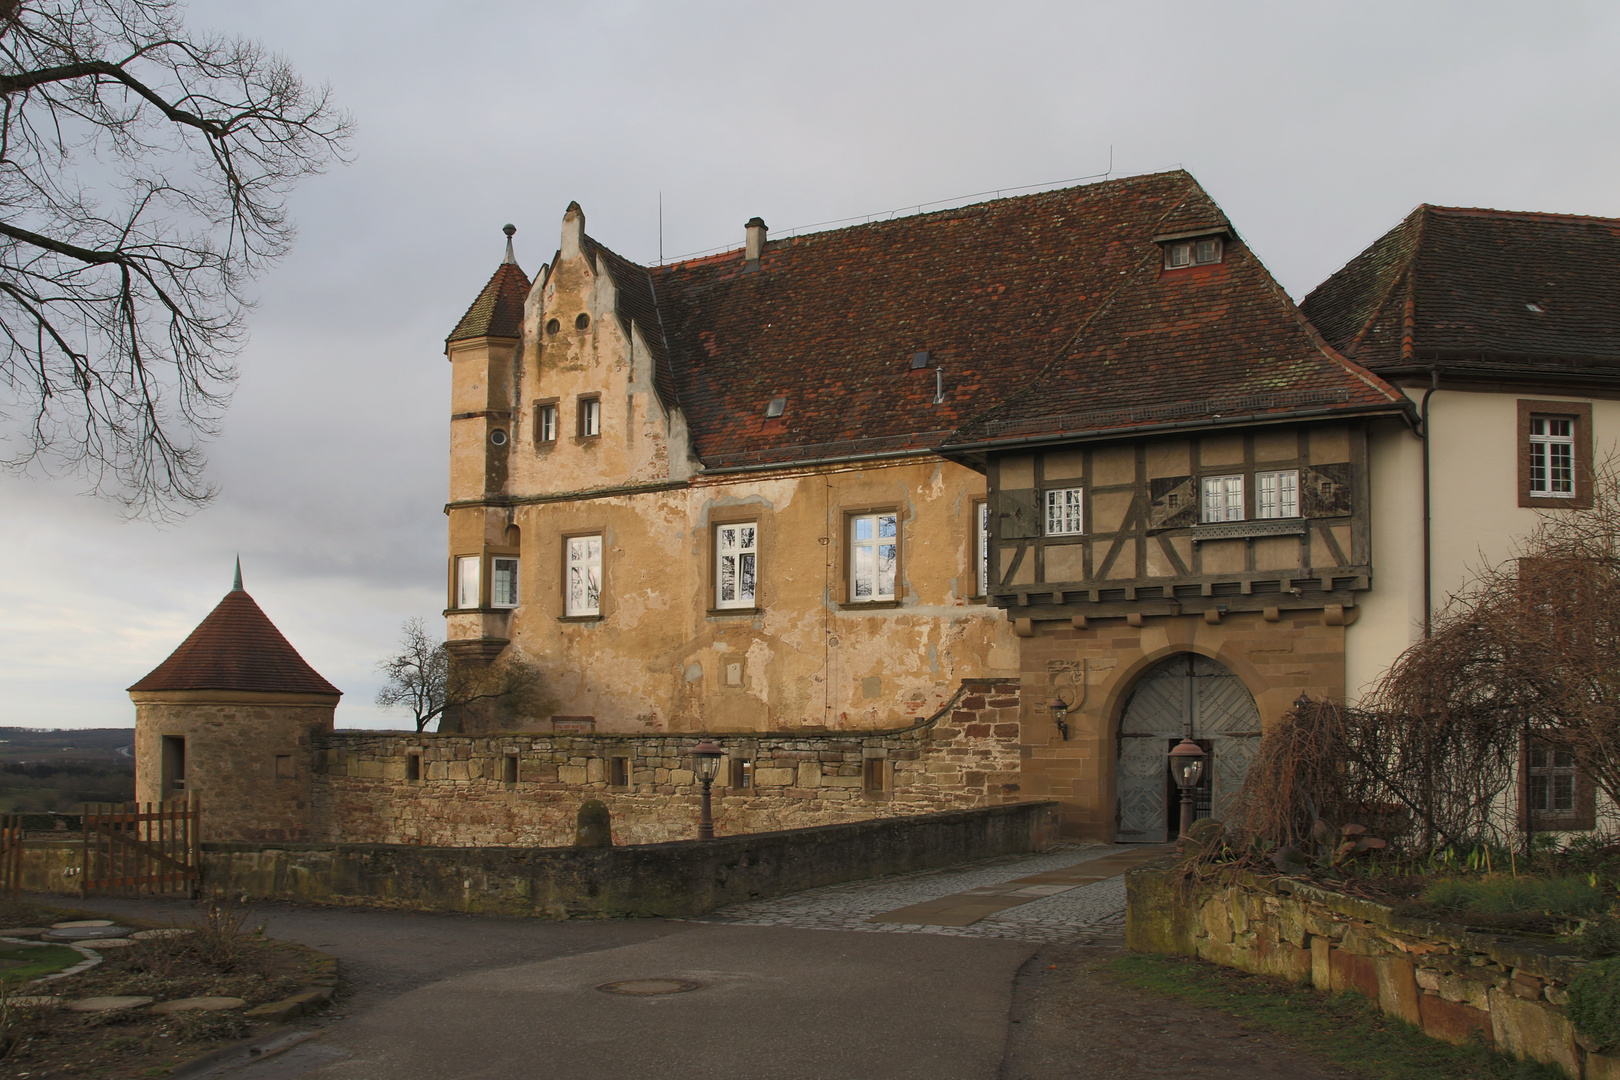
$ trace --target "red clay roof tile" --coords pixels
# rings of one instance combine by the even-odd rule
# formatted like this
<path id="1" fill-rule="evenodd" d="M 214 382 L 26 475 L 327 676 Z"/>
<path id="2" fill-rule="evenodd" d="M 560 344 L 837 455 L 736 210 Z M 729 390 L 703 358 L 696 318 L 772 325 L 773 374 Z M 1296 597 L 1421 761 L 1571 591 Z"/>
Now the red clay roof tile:
<path id="1" fill-rule="evenodd" d="M 457 341 L 480 337 L 519 338 L 521 330 L 524 304 L 530 288 L 530 281 L 516 263 L 504 262 L 498 268 L 446 340 L 446 344 Z"/>
<path id="2" fill-rule="evenodd" d="M 277 693 L 338 694 L 342 693 L 310 667 L 246 592 L 236 588 L 225 597 L 164 662 L 128 689 L 134 691 L 191 690 L 227 690 Z"/>

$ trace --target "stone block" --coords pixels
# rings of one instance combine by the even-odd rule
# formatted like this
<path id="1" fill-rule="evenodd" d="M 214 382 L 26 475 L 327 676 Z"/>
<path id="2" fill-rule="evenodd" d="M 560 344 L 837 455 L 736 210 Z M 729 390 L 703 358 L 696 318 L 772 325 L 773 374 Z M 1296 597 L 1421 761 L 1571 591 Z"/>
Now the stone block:
<path id="1" fill-rule="evenodd" d="M 1379 987 L 1376 971 L 1372 959 L 1334 947 L 1329 956 L 1330 991 L 1354 990 L 1361 993 L 1371 1001 L 1377 1001 L 1379 997 Z"/>
<path id="2" fill-rule="evenodd" d="M 793 783 L 796 778 L 796 770 L 780 768 L 760 768 L 755 770 L 754 783 L 756 787 L 785 787 Z"/>
<path id="3" fill-rule="evenodd" d="M 675 786 L 689 786 L 696 782 L 695 774 L 692 770 L 676 768 L 669 770 L 668 783 Z"/>
<path id="4" fill-rule="evenodd" d="M 1585 1061 L 1585 1080 L 1620 1080 L 1620 1057 L 1596 1054 L 1587 1054 Z"/>
<path id="5" fill-rule="evenodd" d="M 1492 988 L 1489 995 L 1491 1020 L 1494 1042 L 1498 1049 L 1522 1060 L 1528 1059 L 1563 1068 L 1572 1078 L 1581 1076 L 1581 1052 L 1575 1041 L 1573 1027 L 1562 1011 L 1549 1004 L 1525 1000 L 1506 990 Z"/>
<path id="6" fill-rule="evenodd" d="M 1410 961 L 1396 957 L 1380 957 L 1374 961 L 1379 990 L 1378 999 L 1381 1011 L 1418 1027 L 1421 1023 L 1418 1001 L 1419 993 L 1414 974 L 1416 968 Z"/>
<path id="7" fill-rule="evenodd" d="M 557 781 L 566 785 L 583 785 L 587 783 L 587 771 L 585 767 L 576 765 L 563 765 L 557 767 Z"/>
<path id="8" fill-rule="evenodd" d="M 1297 948 L 1304 948 L 1307 934 L 1304 924 L 1304 914 L 1300 904 L 1289 902 L 1281 905 L 1277 915 L 1277 922 L 1279 938 Z"/>
<path id="9" fill-rule="evenodd" d="M 1477 1036 L 1487 1044 L 1492 1044 L 1494 1040 L 1489 1013 L 1467 1005 L 1449 1001 L 1435 994 L 1425 993 L 1418 998 L 1418 1005 L 1422 1030 L 1431 1037 L 1459 1045 L 1465 1044 Z"/>
<path id="10" fill-rule="evenodd" d="M 1440 993 L 1440 984 L 1443 973 L 1435 969 L 1424 967 L 1418 967 L 1414 973 L 1415 980 L 1420 989 L 1436 994 Z"/>
<path id="11" fill-rule="evenodd" d="M 1311 978 L 1313 986 L 1318 990 L 1327 991 L 1331 989 L 1331 978 L 1329 964 L 1329 958 L 1332 947 L 1330 938 L 1314 936 L 1310 939 L 1311 961 Z"/>
<path id="12" fill-rule="evenodd" d="M 806 761 L 800 763 L 797 769 L 797 786 L 802 789 L 806 789 L 818 787 L 823 779 L 820 763 Z"/>

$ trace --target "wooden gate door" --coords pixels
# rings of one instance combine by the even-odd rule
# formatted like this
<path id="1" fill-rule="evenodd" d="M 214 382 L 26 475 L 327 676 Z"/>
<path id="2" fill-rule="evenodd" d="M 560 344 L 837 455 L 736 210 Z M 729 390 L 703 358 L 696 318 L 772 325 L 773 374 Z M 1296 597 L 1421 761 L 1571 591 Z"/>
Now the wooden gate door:
<path id="1" fill-rule="evenodd" d="M 81 878 L 83 895 L 150 895 L 179 892 L 195 895 L 200 881 L 198 852 L 200 807 L 195 798 L 156 803 L 86 804 L 83 818 L 84 864 Z"/>
<path id="2" fill-rule="evenodd" d="M 16 897 L 21 892 L 23 829 L 20 814 L 0 814 L 0 894 Z"/>
<path id="3" fill-rule="evenodd" d="M 1205 742 L 1211 756 L 1206 765 L 1206 790 L 1200 790 L 1196 816 L 1225 818 L 1257 751 L 1261 727 L 1255 702 L 1242 681 L 1219 663 L 1195 654 L 1181 654 L 1164 660 L 1141 676 L 1124 710 L 1120 725 L 1116 771 L 1118 843 L 1164 842 L 1168 837 L 1170 787 L 1167 752 L 1182 736 Z"/>

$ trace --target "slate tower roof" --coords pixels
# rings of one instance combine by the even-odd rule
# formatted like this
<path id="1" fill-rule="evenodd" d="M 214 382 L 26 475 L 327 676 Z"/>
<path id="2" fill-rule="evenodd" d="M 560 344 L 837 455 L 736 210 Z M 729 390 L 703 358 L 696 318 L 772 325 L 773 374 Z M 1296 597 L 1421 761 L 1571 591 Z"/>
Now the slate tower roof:
<path id="1" fill-rule="evenodd" d="M 338 695 L 340 691 L 317 673 L 299 654 L 240 585 L 240 581 L 166 660 L 127 690 L 132 691 L 211 690 Z"/>
<path id="2" fill-rule="evenodd" d="M 1391 374 L 1425 371 L 1434 366 L 1481 376 L 1560 375 L 1602 378 L 1620 376 L 1620 220 L 1578 216 L 1424 205 L 1317 287 L 1302 303 L 1302 309 L 1328 341 L 1373 371 Z"/>

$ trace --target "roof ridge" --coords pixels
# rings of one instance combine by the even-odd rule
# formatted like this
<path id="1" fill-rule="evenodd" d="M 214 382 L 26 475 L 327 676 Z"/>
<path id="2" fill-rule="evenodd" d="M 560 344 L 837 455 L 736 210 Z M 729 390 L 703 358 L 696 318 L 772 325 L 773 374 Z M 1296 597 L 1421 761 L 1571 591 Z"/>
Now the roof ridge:
<path id="1" fill-rule="evenodd" d="M 1569 214 L 1553 212 L 1504 210 L 1493 208 L 1443 206 L 1424 203 L 1418 209 L 1450 216 L 1490 217 L 1558 222 L 1587 222 L 1620 225 L 1620 217 L 1606 217 L 1598 215 Z"/>

